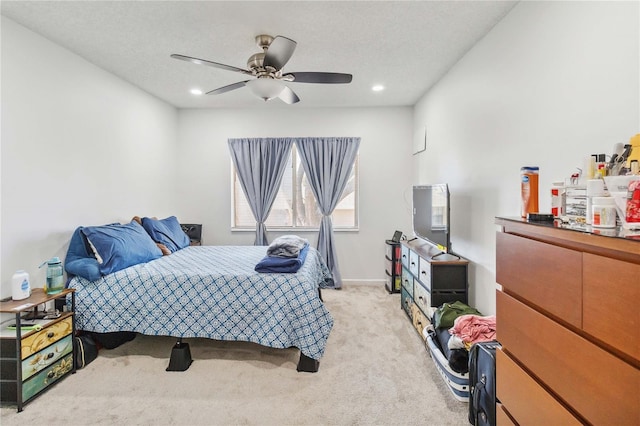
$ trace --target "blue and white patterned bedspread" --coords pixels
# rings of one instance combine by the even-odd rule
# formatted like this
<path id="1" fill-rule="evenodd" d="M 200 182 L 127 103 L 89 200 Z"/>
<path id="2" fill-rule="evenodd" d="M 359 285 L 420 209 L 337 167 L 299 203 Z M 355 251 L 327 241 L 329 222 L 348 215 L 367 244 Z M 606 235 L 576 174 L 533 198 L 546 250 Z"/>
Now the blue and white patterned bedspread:
<path id="1" fill-rule="evenodd" d="M 333 319 L 319 297 L 318 290 L 332 276 L 315 249 L 311 248 L 303 266 L 295 274 L 256 273 L 253 268 L 266 254 L 267 246 L 192 246 L 152 261 L 130 267 L 93 281 L 75 276 L 68 285 L 76 290 L 76 327 L 80 330 L 100 332 L 133 331 L 148 335 L 164 335 L 178 337 L 197 337 L 233 341 L 248 341 L 275 348 L 298 347 L 305 356 L 318 360 L 322 357 L 328 337 L 333 325 Z"/>

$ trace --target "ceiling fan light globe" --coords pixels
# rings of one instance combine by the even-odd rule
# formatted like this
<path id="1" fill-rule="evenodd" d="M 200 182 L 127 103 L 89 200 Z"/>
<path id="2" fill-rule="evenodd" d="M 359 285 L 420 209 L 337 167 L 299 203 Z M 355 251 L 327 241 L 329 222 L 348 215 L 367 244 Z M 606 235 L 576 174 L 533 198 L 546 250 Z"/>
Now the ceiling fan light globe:
<path id="1" fill-rule="evenodd" d="M 285 87 L 284 83 L 279 80 L 274 79 L 270 78 L 259 78 L 252 80 L 248 81 L 246 84 L 255 95 L 266 101 L 277 97 L 281 94 Z"/>

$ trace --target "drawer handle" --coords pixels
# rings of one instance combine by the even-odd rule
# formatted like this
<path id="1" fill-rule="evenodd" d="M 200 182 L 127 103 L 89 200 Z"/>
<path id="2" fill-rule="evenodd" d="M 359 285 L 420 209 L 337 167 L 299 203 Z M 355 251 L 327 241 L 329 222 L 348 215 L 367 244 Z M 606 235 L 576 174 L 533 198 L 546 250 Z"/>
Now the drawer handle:
<path id="1" fill-rule="evenodd" d="M 51 339 L 52 338 L 55 336 L 55 333 L 51 331 L 48 333 L 47 334 L 47 338 Z"/>
<path id="2" fill-rule="evenodd" d="M 421 273 L 421 274 L 426 275 L 426 271 L 422 270 Z"/>
<path id="3" fill-rule="evenodd" d="M 47 375 L 48 379 L 49 377 L 50 379 L 55 377 L 55 375 L 54 371 L 50 371 Z"/>
<path id="4" fill-rule="evenodd" d="M 46 359 L 50 359 L 54 357 L 55 355 L 55 353 L 54 352 L 50 352 L 52 353 L 48 353 L 46 356 Z"/>
<path id="5" fill-rule="evenodd" d="M 415 266 L 415 262 L 411 262 L 411 265 L 414 266 Z"/>

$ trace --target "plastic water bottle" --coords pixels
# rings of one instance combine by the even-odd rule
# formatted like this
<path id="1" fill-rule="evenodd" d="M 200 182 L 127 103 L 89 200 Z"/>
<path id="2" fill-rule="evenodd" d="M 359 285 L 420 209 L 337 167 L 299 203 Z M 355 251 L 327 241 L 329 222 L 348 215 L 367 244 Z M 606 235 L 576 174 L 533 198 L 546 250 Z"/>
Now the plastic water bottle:
<path id="1" fill-rule="evenodd" d="M 18 270 L 13 274 L 12 279 L 12 300 L 20 300 L 25 299 L 29 297 L 31 293 L 31 289 L 30 284 L 29 275 L 26 271 L 22 270 Z"/>
<path id="2" fill-rule="evenodd" d="M 53 258 L 45 262 L 41 265 L 42 267 L 45 263 L 47 264 L 46 279 L 46 283 L 45 290 L 47 294 L 55 294 L 61 292 L 64 288 L 63 268 L 62 263 L 59 257 L 53 257 Z"/>

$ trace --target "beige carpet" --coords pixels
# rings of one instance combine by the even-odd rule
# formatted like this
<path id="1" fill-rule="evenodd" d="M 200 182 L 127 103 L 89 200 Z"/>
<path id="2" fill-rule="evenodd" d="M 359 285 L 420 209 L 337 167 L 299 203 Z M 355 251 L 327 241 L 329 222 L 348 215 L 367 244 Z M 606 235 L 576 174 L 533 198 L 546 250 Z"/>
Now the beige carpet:
<path id="1" fill-rule="evenodd" d="M 299 353 L 296 349 L 277 350 L 240 342 L 220 342 L 203 339 L 187 339 L 194 361 L 186 372 L 165 372 L 171 348 L 176 341 L 172 338 L 140 336 L 114 350 L 102 350 L 98 358 L 85 368 L 61 381 L 17 413 L 14 407 L 2 406 L 1 425 L 197 425 L 467 425 L 467 404 L 457 401 L 445 386 L 419 336 L 400 307 L 399 294 L 389 295 L 381 286 L 351 285 L 339 291 L 323 290 L 324 300 L 335 321 L 319 371 L 315 373 L 297 373 L 296 369 Z"/>

